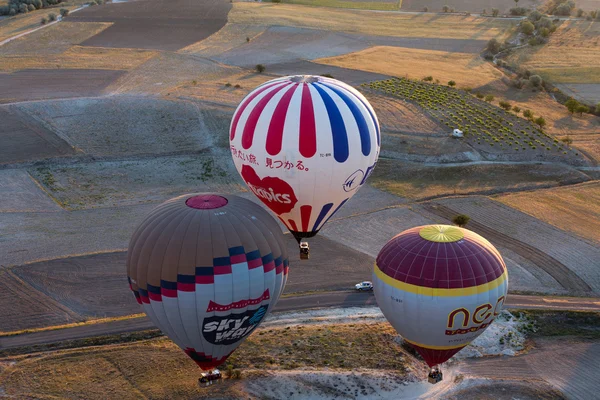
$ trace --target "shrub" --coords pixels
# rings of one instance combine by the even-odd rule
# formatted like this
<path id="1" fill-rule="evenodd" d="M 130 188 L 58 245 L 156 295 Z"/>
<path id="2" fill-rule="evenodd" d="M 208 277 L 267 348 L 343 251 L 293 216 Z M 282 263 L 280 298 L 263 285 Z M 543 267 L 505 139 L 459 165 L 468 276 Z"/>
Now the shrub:
<path id="1" fill-rule="evenodd" d="M 531 75 L 529 79 L 529 80 L 535 88 L 536 87 L 540 87 L 543 83 L 543 82 L 542 78 L 538 75 Z"/>
<path id="2" fill-rule="evenodd" d="M 483 15 L 487 14 L 487 10 L 485 9 L 483 9 L 481 14 Z"/>
<path id="3" fill-rule="evenodd" d="M 543 17 L 543 14 L 536 10 L 530 13 L 527 18 L 531 21 L 535 22 L 539 20 Z"/>
<path id="4" fill-rule="evenodd" d="M 427 76 L 423 78 L 423 81 L 429 81 L 429 82 L 433 81 L 433 77 L 431 76 Z"/>
<path id="5" fill-rule="evenodd" d="M 444 13 L 445 11 L 446 13 L 450 11 L 450 10 L 449 6 L 445 5 L 444 5 L 442 9 Z"/>
<path id="6" fill-rule="evenodd" d="M 514 105 L 513 110 L 515 113 L 519 113 L 521 110 L 521 108 L 517 106 L 515 106 Z"/>
<path id="7" fill-rule="evenodd" d="M 423 10 L 424 12 L 428 12 L 429 11 L 428 7 L 424 7 Z"/>
<path id="8" fill-rule="evenodd" d="M 514 7 L 516 8 L 512 8 L 509 10 L 511 15 L 519 16 L 523 16 L 527 14 L 528 10 L 527 8 L 523 7 Z"/>
<path id="9" fill-rule="evenodd" d="M 571 145 L 573 141 L 569 136 L 566 137 L 561 139 L 561 143 L 562 142 L 568 145 Z"/>
<path id="10" fill-rule="evenodd" d="M 494 100 L 494 96 L 492 95 L 486 95 L 485 97 L 485 101 L 488 102 L 490 102 Z"/>
<path id="11" fill-rule="evenodd" d="M 590 110 L 588 106 L 581 104 L 577 106 L 576 111 L 576 112 L 580 113 L 581 117 L 583 114 L 584 113 L 588 113 Z"/>
<path id="12" fill-rule="evenodd" d="M 242 87 L 238 84 L 237 84 L 233 87 L 237 89 L 240 88 Z"/>
<path id="13" fill-rule="evenodd" d="M 500 101 L 499 103 L 500 107 L 506 110 L 506 111 L 510 111 L 512 107 L 510 103 L 505 101 Z"/>
<path id="14" fill-rule="evenodd" d="M 585 12 L 583 9 L 579 8 L 577 11 L 577 17 L 581 18 L 582 17 L 584 16 Z"/>
<path id="15" fill-rule="evenodd" d="M 547 38 L 549 36 L 550 32 L 548 28 L 542 27 L 539 32 L 542 37 Z"/>
<path id="16" fill-rule="evenodd" d="M 60 11 L 60 13 L 62 17 L 66 17 L 69 13 L 69 10 L 67 9 L 61 8 Z"/>
<path id="17" fill-rule="evenodd" d="M 451 79 L 448 83 L 448 86 L 453 87 L 456 85 L 456 82 L 452 80 Z"/>
<path id="18" fill-rule="evenodd" d="M 8 15 L 11 16 L 12 16 L 16 15 L 17 11 L 16 12 L 15 8 L 10 8 Z"/>
<path id="19" fill-rule="evenodd" d="M 565 16 L 569 16 L 573 7 L 569 4 L 565 2 L 557 6 L 552 12 L 553 15 Z"/>
<path id="20" fill-rule="evenodd" d="M 225 85 L 225 87 L 231 87 L 232 86 L 231 83 L 227 82 Z"/>
<path id="21" fill-rule="evenodd" d="M 26 4 L 23 3 L 19 5 L 19 12 L 22 13 L 26 13 L 28 12 L 28 8 L 27 4 Z"/>
<path id="22" fill-rule="evenodd" d="M 44 17 L 42 17 L 41 20 L 41 24 L 44 25 L 49 21 Z"/>
<path id="23" fill-rule="evenodd" d="M 565 105 L 570 113 L 572 114 L 576 111 L 578 106 L 579 106 L 579 102 L 576 100 L 572 98 L 571 98 L 565 102 Z"/>
<path id="24" fill-rule="evenodd" d="M 478 92 L 477 91 L 476 96 L 477 98 L 482 99 L 484 98 L 484 95 L 482 93 Z"/>
<path id="25" fill-rule="evenodd" d="M 463 227 L 469 222 L 470 218 L 469 216 L 462 214 L 455 216 L 452 221 L 455 224 L 460 227 Z"/>
<path id="26" fill-rule="evenodd" d="M 523 116 L 531 120 L 532 118 L 533 120 L 533 115 L 534 115 L 532 111 L 530 110 L 524 110 L 523 112 Z"/>
<path id="27" fill-rule="evenodd" d="M 493 38 L 489 40 L 487 44 L 487 50 L 491 52 L 493 54 L 497 54 L 501 49 L 501 45 L 499 41 L 497 39 Z"/>
<path id="28" fill-rule="evenodd" d="M 539 125 L 540 128 L 543 128 L 546 124 L 546 122 L 544 118 L 540 116 L 534 120 L 535 124 Z"/>
<path id="29" fill-rule="evenodd" d="M 517 78 L 512 80 L 511 81 L 511 85 L 516 88 L 521 89 L 525 85 L 525 81 L 523 79 Z"/>
<path id="30" fill-rule="evenodd" d="M 523 33 L 527 35 L 531 35 L 534 31 L 535 30 L 535 26 L 530 22 L 529 21 L 525 21 L 521 23 L 520 30 Z"/>
<path id="31" fill-rule="evenodd" d="M 497 17 L 499 13 L 499 10 L 495 8 L 492 8 L 492 15 L 493 17 Z"/>
<path id="32" fill-rule="evenodd" d="M 273 3 L 281 3 L 281 0 L 272 0 Z"/>
<path id="33" fill-rule="evenodd" d="M 250 42 L 250 38 L 248 37 L 246 37 L 246 42 Z"/>
<path id="34" fill-rule="evenodd" d="M 33 0 L 32 4 L 37 8 L 35 9 L 39 9 L 43 8 L 43 4 L 42 0 Z"/>
<path id="35" fill-rule="evenodd" d="M 595 108 L 595 112 L 596 114 L 600 114 L 600 103 L 598 103 Z"/>
<path id="36" fill-rule="evenodd" d="M 265 66 L 261 64 L 257 64 L 255 68 L 258 73 L 263 73 L 266 69 L 266 67 Z"/>
<path id="37" fill-rule="evenodd" d="M 29 12 L 30 11 L 34 11 L 36 9 L 34 5 L 32 4 L 30 4 L 27 7 Z"/>

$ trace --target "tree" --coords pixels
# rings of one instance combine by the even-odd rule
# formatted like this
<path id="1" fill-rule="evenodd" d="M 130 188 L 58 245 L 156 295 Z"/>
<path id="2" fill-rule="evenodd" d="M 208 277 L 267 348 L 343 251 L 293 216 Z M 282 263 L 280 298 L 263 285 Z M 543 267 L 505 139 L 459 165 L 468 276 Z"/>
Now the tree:
<path id="1" fill-rule="evenodd" d="M 572 98 L 571 98 L 565 102 L 565 105 L 570 113 L 572 114 L 576 111 L 578 106 L 579 106 L 579 102 L 576 100 Z"/>
<path id="2" fill-rule="evenodd" d="M 487 50 L 491 52 L 489 53 L 496 54 L 501 51 L 501 44 L 497 39 L 493 38 L 489 40 L 487 44 Z"/>
<path id="3" fill-rule="evenodd" d="M 595 108 L 595 112 L 596 114 L 600 114 L 600 103 L 598 103 Z"/>
<path id="4" fill-rule="evenodd" d="M 581 115 L 582 117 L 583 113 L 588 113 L 590 110 L 588 106 L 581 104 L 577 106 L 576 111 L 576 112 L 580 113 L 580 117 Z"/>
<path id="5" fill-rule="evenodd" d="M 19 12 L 22 13 L 27 13 L 28 11 L 28 6 L 26 4 L 22 3 L 19 6 Z"/>
<path id="6" fill-rule="evenodd" d="M 455 216 L 452 221 L 455 224 L 460 227 L 464 227 L 470 220 L 470 217 L 466 215 L 462 214 Z"/>
<path id="7" fill-rule="evenodd" d="M 266 70 L 265 66 L 261 64 L 257 64 L 255 68 L 258 73 L 262 73 Z"/>
<path id="8" fill-rule="evenodd" d="M 448 86 L 453 87 L 456 85 L 456 82 L 452 80 L 451 79 L 448 83 Z"/>
<path id="9" fill-rule="evenodd" d="M 540 116 L 534 120 L 535 124 L 539 125 L 540 128 L 543 128 L 546 124 L 546 122 L 544 118 Z"/>
<path id="10" fill-rule="evenodd" d="M 428 12 L 429 11 L 428 7 L 424 7 L 423 10 L 424 12 Z"/>
<path id="11" fill-rule="evenodd" d="M 529 80 L 534 87 L 538 87 L 542 85 L 543 83 L 543 82 L 542 78 L 538 75 L 531 75 L 529 79 Z"/>
<path id="12" fill-rule="evenodd" d="M 580 18 L 584 16 L 585 12 L 583 9 L 579 8 L 577 11 L 577 17 Z"/>
<path id="13" fill-rule="evenodd" d="M 66 17 L 69 13 L 69 10 L 67 9 L 61 8 L 60 11 L 60 13 L 62 17 Z"/>
<path id="14" fill-rule="evenodd" d="M 543 27 L 543 28 L 540 29 L 540 35 L 545 38 L 547 38 L 549 36 L 550 32 L 548 28 Z"/>
<path id="15" fill-rule="evenodd" d="M 48 22 L 46 18 L 44 17 L 42 17 L 41 20 L 41 24 L 44 25 Z"/>
<path id="16" fill-rule="evenodd" d="M 494 100 L 494 96 L 492 95 L 486 95 L 485 97 L 485 101 L 488 102 L 490 102 Z"/>
<path id="17" fill-rule="evenodd" d="M 48 17 L 49 21 L 55 21 L 56 19 L 56 14 L 52 13 L 48 14 Z"/>
<path id="18" fill-rule="evenodd" d="M 534 10 L 528 15 L 528 19 L 534 22 L 540 20 L 543 16 L 543 14 L 536 10 Z"/>
<path id="19" fill-rule="evenodd" d="M 565 2 L 556 7 L 552 13 L 554 15 L 565 16 L 569 16 L 571 13 L 572 8 L 569 4 Z"/>
<path id="20" fill-rule="evenodd" d="M 13 16 L 16 15 L 17 12 L 15 8 L 10 8 L 9 15 L 9 16 Z"/>
<path id="21" fill-rule="evenodd" d="M 513 109 L 514 112 L 518 114 L 521 110 L 521 108 L 517 106 L 514 106 Z"/>
<path id="22" fill-rule="evenodd" d="M 532 111 L 530 110 L 525 110 L 524 109 L 523 114 L 524 117 L 529 119 L 532 120 L 534 115 Z"/>
<path id="23" fill-rule="evenodd" d="M 443 7 L 443 12 L 447 13 L 447 11 L 448 13 L 450 9 L 449 6 L 445 5 Z"/>
<path id="24" fill-rule="evenodd" d="M 492 8 L 492 15 L 493 17 L 497 17 L 499 13 L 499 10 L 495 8 Z"/>
<path id="25" fill-rule="evenodd" d="M 508 102 L 504 101 L 500 101 L 499 103 L 500 107 L 506 110 L 506 111 L 510 111 L 512 107 L 512 105 Z"/>
<path id="26" fill-rule="evenodd" d="M 34 11 L 35 11 L 36 8 L 35 7 L 33 4 L 29 4 L 27 7 L 29 12 Z"/>
<path id="27" fill-rule="evenodd" d="M 518 6 L 518 4 L 519 0 L 513 0 L 515 1 L 515 5 Z"/>
<path id="28" fill-rule="evenodd" d="M 535 26 L 529 21 L 525 21 L 521 23 L 521 27 L 520 28 L 521 32 L 527 35 L 531 35 L 534 31 L 535 30 Z"/>

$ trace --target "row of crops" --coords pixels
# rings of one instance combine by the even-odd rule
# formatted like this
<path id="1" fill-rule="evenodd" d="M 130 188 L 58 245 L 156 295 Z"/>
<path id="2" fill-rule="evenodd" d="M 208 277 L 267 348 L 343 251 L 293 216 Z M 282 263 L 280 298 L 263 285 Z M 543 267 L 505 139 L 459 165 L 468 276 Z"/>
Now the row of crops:
<path id="1" fill-rule="evenodd" d="M 510 112 L 480 100 L 467 92 L 438 84 L 416 81 L 404 78 L 392 78 L 387 80 L 377 81 L 362 85 L 365 87 L 415 103 L 428 112 L 431 117 L 447 127 L 449 132 L 453 129 L 460 129 L 471 144 L 490 152 L 505 152 L 514 153 L 525 151 L 541 152 L 547 154 L 561 155 L 578 154 L 572 149 L 545 133 L 542 128 L 535 125 L 529 120 L 521 118 Z"/>

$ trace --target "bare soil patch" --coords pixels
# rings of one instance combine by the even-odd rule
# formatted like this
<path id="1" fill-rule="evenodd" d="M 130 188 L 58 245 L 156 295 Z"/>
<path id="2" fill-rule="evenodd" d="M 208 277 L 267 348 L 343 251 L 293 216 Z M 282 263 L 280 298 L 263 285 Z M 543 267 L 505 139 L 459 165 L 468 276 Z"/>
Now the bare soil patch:
<path id="1" fill-rule="evenodd" d="M 61 53 L 102 31 L 110 26 L 110 23 L 75 23 L 63 21 L 62 22 L 37 31 L 11 41 L 0 47 L 0 56 L 19 55 L 27 55 L 38 56 Z"/>
<path id="2" fill-rule="evenodd" d="M 502 195 L 494 199 L 551 224 L 563 230 L 569 231 L 589 239 L 600 242 L 600 182 L 592 182 L 573 186 Z"/>
<path id="3" fill-rule="evenodd" d="M 457 197 L 435 201 L 452 210 L 457 214 L 466 214 L 479 223 L 515 240 L 537 249 L 543 255 L 547 255 L 565 266 L 582 281 L 596 293 L 600 293 L 600 250 L 597 245 L 572 234 L 561 230 L 547 223 L 500 203 L 484 197 Z M 522 257 L 529 258 L 526 252 Z M 560 277 L 556 274 L 556 279 L 560 281 Z M 565 285 L 565 281 L 560 283 Z"/>
<path id="4" fill-rule="evenodd" d="M 203 125 L 203 116 L 194 104 L 142 97 L 112 96 L 105 98 L 92 98 L 29 103 L 22 103 L 17 107 L 39 120 L 61 135 L 70 145 L 87 154 L 98 156 L 128 156 L 144 154 L 159 154 L 179 152 L 199 152 L 209 148 L 213 143 L 217 133 L 207 130 Z"/>
<path id="5" fill-rule="evenodd" d="M 232 5 L 226 0 L 199 0 L 195 1 L 175 0 L 154 0 L 147 1 L 142 4 L 134 1 L 87 8 L 74 15 L 68 17 L 68 21 L 91 22 L 113 22 L 112 26 L 99 34 L 85 41 L 81 45 L 88 46 L 126 48 L 138 48 L 175 51 L 206 38 L 221 29 L 227 23 L 227 15 Z"/>
<path id="6" fill-rule="evenodd" d="M 551 187 L 563 184 L 583 182 L 589 180 L 588 176 L 574 169 L 559 165 L 537 164 L 479 164 L 460 166 L 427 166 L 409 163 L 396 160 L 380 159 L 370 179 L 370 185 L 390 192 L 399 196 L 417 200 L 440 196 L 473 194 L 478 193 L 500 193 L 539 187 Z"/>
<path id="7" fill-rule="evenodd" d="M 108 85 L 120 77 L 125 71 L 107 70 L 79 69 L 58 70 L 50 69 L 30 69 L 7 73 L 0 73 L 0 103 L 5 103 L 34 100 L 94 96 L 103 94 Z"/>
<path id="8" fill-rule="evenodd" d="M 61 207 L 56 204 L 34 181 L 30 175 L 24 170 L 9 169 L 7 170 L 0 170 L 0 213 L 7 212 L 53 212 L 62 211 Z"/>
<path id="9" fill-rule="evenodd" d="M 0 164 L 7 164 L 53 157 L 69 155 L 73 154 L 74 150 L 63 140 L 50 131 L 13 108 L 0 107 L 0 142 L 3 144 L 0 147 Z M 0 73 L 0 88 L 2 85 L 1 81 L 2 76 Z"/>
<path id="10" fill-rule="evenodd" d="M 2 269 L 0 272 L 0 305 L 0 331 L 5 332 L 31 328 L 35 327 L 62 324 L 77 321 L 76 315 L 63 307 L 58 306 L 52 299 L 39 292 L 32 287 L 25 283 L 9 271 Z"/>
<path id="11" fill-rule="evenodd" d="M 133 69 L 156 55 L 156 53 L 150 51 L 134 49 L 124 49 L 94 48 L 88 47 L 74 46 L 63 52 L 58 54 L 49 54 L 42 57 L 35 55 L 16 55 L 0 56 L 0 70 L 7 71 L 13 71 L 29 69 L 81 69 L 100 70 L 104 69 L 113 70 L 126 70 Z"/>
<path id="12" fill-rule="evenodd" d="M 451 80 L 455 81 L 459 87 L 467 87 L 474 88 L 484 85 L 501 78 L 503 74 L 478 55 L 456 52 L 413 49 L 385 46 L 376 46 L 365 50 L 350 54 L 316 60 L 316 62 L 345 68 L 356 69 L 392 76 L 406 77 L 419 80 L 427 76 L 432 76 L 444 84 Z M 485 45 L 481 45 L 481 51 Z"/>
<path id="13" fill-rule="evenodd" d="M 230 23 L 250 24 L 268 26 L 275 25 L 292 26 L 342 32 L 347 32 L 372 35 L 399 37 L 471 39 L 485 40 L 495 37 L 503 39 L 511 25 L 510 21 L 489 18 L 469 17 L 462 15 L 407 14 L 385 13 L 369 11 L 344 10 L 279 4 L 241 2 L 235 4 L 228 17 Z"/>

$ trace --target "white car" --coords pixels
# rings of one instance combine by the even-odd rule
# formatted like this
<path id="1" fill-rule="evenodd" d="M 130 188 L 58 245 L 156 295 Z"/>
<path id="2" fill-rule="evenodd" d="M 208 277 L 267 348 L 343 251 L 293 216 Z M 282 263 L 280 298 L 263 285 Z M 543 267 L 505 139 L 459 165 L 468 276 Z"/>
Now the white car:
<path id="1" fill-rule="evenodd" d="M 372 282 L 368 281 L 364 281 L 355 285 L 355 289 L 359 291 L 369 291 L 373 290 L 373 286 Z"/>

